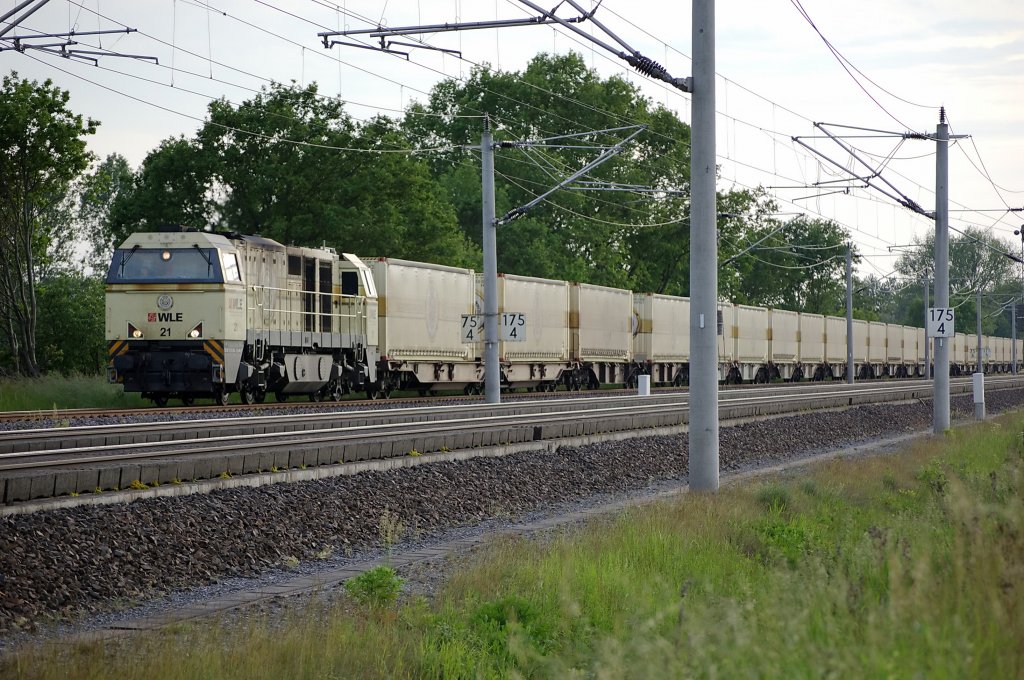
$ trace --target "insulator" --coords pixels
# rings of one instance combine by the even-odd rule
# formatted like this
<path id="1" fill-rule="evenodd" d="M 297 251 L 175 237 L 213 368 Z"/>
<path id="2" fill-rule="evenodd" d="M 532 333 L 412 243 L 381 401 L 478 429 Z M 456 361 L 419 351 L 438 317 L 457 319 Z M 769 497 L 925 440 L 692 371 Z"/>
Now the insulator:
<path id="1" fill-rule="evenodd" d="M 657 62 L 645 56 L 640 55 L 633 57 L 630 61 L 631 65 L 639 72 L 650 77 L 661 77 L 666 73 L 665 69 Z"/>

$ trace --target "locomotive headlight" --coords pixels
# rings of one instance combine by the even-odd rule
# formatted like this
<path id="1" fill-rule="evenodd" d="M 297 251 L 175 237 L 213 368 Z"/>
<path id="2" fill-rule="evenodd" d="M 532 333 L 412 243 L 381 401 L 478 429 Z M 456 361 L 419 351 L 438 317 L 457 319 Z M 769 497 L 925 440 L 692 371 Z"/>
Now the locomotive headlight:
<path id="1" fill-rule="evenodd" d="M 170 260 L 172 256 L 171 252 L 167 250 L 164 250 L 161 254 L 161 259 L 166 262 Z"/>
<path id="2" fill-rule="evenodd" d="M 203 333 L 203 324 L 199 323 L 188 333 L 188 337 L 193 338 L 198 338 L 202 337 Z"/>
<path id="3" fill-rule="evenodd" d="M 144 337 L 144 335 L 142 331 L 129 322 L 127 325 L 127 334 L 129 338 L 140 339 Z"/>

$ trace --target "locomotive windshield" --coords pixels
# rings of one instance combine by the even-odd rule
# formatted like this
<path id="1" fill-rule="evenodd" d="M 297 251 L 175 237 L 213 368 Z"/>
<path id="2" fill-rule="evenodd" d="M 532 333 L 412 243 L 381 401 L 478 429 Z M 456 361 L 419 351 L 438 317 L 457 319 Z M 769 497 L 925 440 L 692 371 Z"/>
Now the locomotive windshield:
<path id="1" fill-rule="evenodd" d="M 107 278 L 107 283 L 140 282 L 215 283 L 224 281 L 219 257 L 216 249 L 194 247 L 188 248 L 145 249 L 136 247 L 131 249 L 119 249 L 115 252 Z"/>

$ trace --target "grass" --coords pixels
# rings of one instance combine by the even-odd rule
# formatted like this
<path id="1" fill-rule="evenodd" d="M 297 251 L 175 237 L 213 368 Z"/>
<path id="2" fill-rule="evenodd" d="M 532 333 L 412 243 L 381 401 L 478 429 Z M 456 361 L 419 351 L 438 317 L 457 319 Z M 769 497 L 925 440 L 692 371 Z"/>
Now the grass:
<path id="1" fill-rule="evenodd" d="M 0 378 L 0 411 L 33 411 L 75 408 L 126 408 L 143 406 L 151 403 L 142 399 L 136 394 L 125 394 L 120 386 L 109 384 L 104 376 L 69 376 L 50 375 L 34 379 L 16 378 Z"/>
<path id="2" fill-rule="evenodd" d="M 1024 510 L 1021 495 L 1024 472 L 1024 418 L 1018 414 L 921 442 L 899 455 L 831 462 L 795 473 L 724 489 L 716 495 L 691 495 L 537 538 L 497 540 L 452 575 L 434 602 L 408 597 L 393 606 L 361 606 L 350 601 L 297 608 L 285 624 L 257 620 L 230 626 L 203 624 L 117 643 L 82 645 L 72 650 L 44 649 L 14 658 L 0 673 L 10 677 L 226 678 L 413 677 L 438 678 L 544 677 L 595 678 L 760 677 L 1012 678 L 1024 676 Z"/>

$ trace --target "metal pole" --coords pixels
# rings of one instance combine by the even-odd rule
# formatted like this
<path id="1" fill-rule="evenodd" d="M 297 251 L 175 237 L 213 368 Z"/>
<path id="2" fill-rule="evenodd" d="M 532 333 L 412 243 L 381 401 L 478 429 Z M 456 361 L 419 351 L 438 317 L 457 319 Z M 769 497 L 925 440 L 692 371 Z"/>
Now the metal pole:
<path id="1" fill-rule="evenodd" d="M 482 173 L 482 238 L 484 265 L 484 337 L 485 395 L 486 403 L 500 403 L 500 369 L 498 353 L 498 311 L 497 288 L 496 237 L 494 185 L 494 150 L 489 120 L 485 114 L 481 145 Z"/>
<path id="2" fill-rule="evenodd" d="M 983 361 L 982 313 L 981 314 L 982 293 L 980 287 L 976 294 L 976 322 L 977 344 L 977 349 L 976 372 L 984 373 Z"/>
<path id="3" fill-rule="evenodd" d="M 949 308 L 948 175 L 948 125 L 946 124 L 944 108 L 940 108 L 940 119 L 937 129 L 935 235 L 935 288 L 934 293 L 936 308 Z M 935 338 L 935 365 L 933 391 L 933 429 L 936 434 L 941 434 L 950 427 L 949 343 L 943 338 Z"/>
<path id="4" fill-rule="evenodd" d="M 1014 301 L 1011 305 L 1011 375 L 1017 375 L 1017 349 L 1016 310 L 1016 304 Z"/>
<path id="5" fill-rule="evenodd" d="M 714 0 L 692 0 L 692 39 L 693 59 L 692 94 L 690 282 L 690 336 L 691 350 L 690 373 L 689 470 L 689 485 L 692 490 L 715 491 L 719 488 L 719 453 L 717 321 L 717 240 L 715 110 L 715 53 Z"/>
<path id="6" fill-rule="evenodd" d="M 852 314 L 853 310 L 852 265 L 852 243 L 848 242 L 846 256 L 846 325 L 847 347 L 847 384 L 854 384 L 854 374 L 855 370 L 854 366 L 853 343 L 853 319 Z"/>
<path id="7" fill-rule="evenodd" d="M 931 368 L 931 341 L 926 332 L 925 339 L 924 355 L 925 375 L 926 379 L 930 379 L 932 375 Z M 929 286 L 929 281 L 926 274 L 924 280 L 923 294 L 924 306 L 924 328 L 927 328 L 929 316 L 929 299 L 930 295 Z"/>

